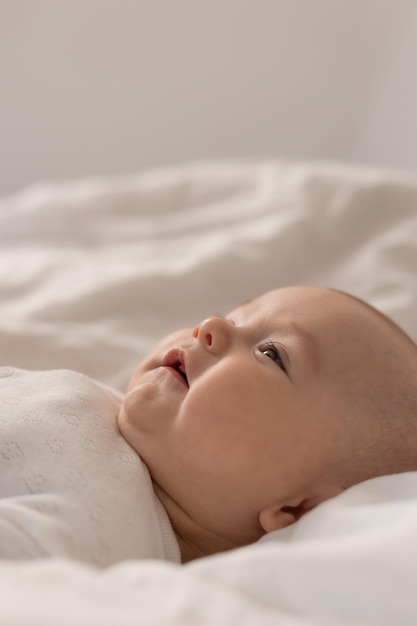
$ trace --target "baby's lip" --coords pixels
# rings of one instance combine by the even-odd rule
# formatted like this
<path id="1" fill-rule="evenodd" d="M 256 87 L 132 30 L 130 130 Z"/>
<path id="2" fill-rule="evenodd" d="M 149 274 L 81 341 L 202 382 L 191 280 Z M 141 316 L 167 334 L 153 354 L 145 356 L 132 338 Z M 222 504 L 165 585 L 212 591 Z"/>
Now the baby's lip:
<path id="1" fill-rule="evenodd" d="M 189 384 L 185 362 L 186 360 L 186 354 L 184 350 L 180 348 L 172 348 L 164 355 L 161 366 L 170 368 L 179 380 L 189 389 Z"/>

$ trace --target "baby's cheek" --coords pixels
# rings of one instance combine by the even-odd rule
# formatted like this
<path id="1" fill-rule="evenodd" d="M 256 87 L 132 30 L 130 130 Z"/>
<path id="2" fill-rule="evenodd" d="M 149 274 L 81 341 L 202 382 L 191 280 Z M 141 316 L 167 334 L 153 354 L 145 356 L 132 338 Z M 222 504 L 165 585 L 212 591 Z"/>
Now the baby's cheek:
<path id="1" fill-rule="evenodd" d="M 175 428 L 182 434 L 184 447 L 189 450 L 193 450 L 197 456 L 208 449 L 212 455 L 214 448 L 223 453 L 227 453 L 230 442 L 230 437 L 233 437 L 233 432 L 238 430 L 241 415 L 240 408 L 234 401 L 230 402 L 221 388 L 213 392 L 210 388 L 206 388 L 197 381 L 185 398 L 175 422 Z"/>

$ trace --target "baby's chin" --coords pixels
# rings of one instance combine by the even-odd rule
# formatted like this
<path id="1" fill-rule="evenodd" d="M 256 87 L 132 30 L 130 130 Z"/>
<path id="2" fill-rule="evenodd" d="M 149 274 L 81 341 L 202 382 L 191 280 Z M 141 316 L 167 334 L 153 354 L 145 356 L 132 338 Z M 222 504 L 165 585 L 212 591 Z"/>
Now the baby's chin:
<path id="1" fill-rule="evenodd" d="M 139 396 L 142 396 L 140 386 L 135 386 L 130 389 L 128 389 L 118 413 L 117 418 L 117 424 L 121 433 L 130 443 L 129 439 L 132 433 L 139 428 L 141 420 Z"/>
<path id="2" fill-rule="evenodd" d="M 126 417 L 124 406 L 124 402 L 121 406 L 117 415 L 116 422 L 119 431 L 122 436 L 126 439 L 127 439 L 128 429 L 129 431 L 128 421 Z"/>
<path id="3" fill-rule="evenodd" d="M 117 416 L 117 425 L 122 435 L 139 454 L 138 444 L 145 434 L 153 429 L 151 408 L 155 403 L 160 393 L 158 386 L 153 380 L 146 380 L 146 376 L 134 384 L 128 391 L 125 396 Z"/>
<path id="4" fill-rule="evenodd" d="M 121 435 L 126 441 L 135 451 L 141 457 L 140 451 L 138 448 L 138 441 L 140 440 L 137 434 L 134 426 L 128 412 L 126 414 L 124 403 L 121 407 L 117 416 L 117 426 Z"/>

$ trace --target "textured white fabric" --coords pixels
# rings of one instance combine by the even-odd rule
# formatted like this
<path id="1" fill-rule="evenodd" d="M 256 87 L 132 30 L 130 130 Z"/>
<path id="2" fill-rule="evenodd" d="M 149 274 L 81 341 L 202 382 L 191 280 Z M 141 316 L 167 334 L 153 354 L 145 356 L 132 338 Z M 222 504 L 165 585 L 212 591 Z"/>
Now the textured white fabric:
<path id="1" fill-rule="evenodd" d="M 179 560 L 179 549 L 167 516 L 153 490 L 148 470 L 140 458 L 119 433 L 116 420 L 120 404 L 120 395 L 81 374 L 64 370 L 30 372 L 11 368 L 0 368 L 0 557 L 21 559 L 33 557 L 69 557 L 99 566 L 106 566 L 128 558 L 149 558 Z"/>
<path id="2" fill-rule="evenodd" d="M 94 626 L 135 626 L 139 624 L 173 626 L 199 625 L 214 626 L 415 626 L 417 614 L 415 587 L 417 554 L 417 472 L 375 479 L 354 487 L 310 512 L 289 532 L 282 531 L 249 547 L 192 562 L 183 566 L 151 561 L 123 563 L 100 572 L 70 562 L 54 561 L 17 565 L 5 563 L 0 566 L 0 623 L 9 626 L 73 626 L 79 624 Z M 19 598 L 24 598 L 25 608 L 18 606 Z"/>

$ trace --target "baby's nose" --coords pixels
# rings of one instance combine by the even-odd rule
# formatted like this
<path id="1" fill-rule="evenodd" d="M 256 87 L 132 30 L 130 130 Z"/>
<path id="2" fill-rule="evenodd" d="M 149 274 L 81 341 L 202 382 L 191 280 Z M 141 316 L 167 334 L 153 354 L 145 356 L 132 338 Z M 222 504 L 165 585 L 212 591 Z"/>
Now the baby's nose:
<path id="1" fill-rule="evenodd" d="M 214 316 L 206 319 L 193 329 L 192 336 L 195 338 L 209 351 L 214 354 L 220 354 L 229 347 L 232 337 L 231 335 L 233 327 L 225 318 Z"/>

